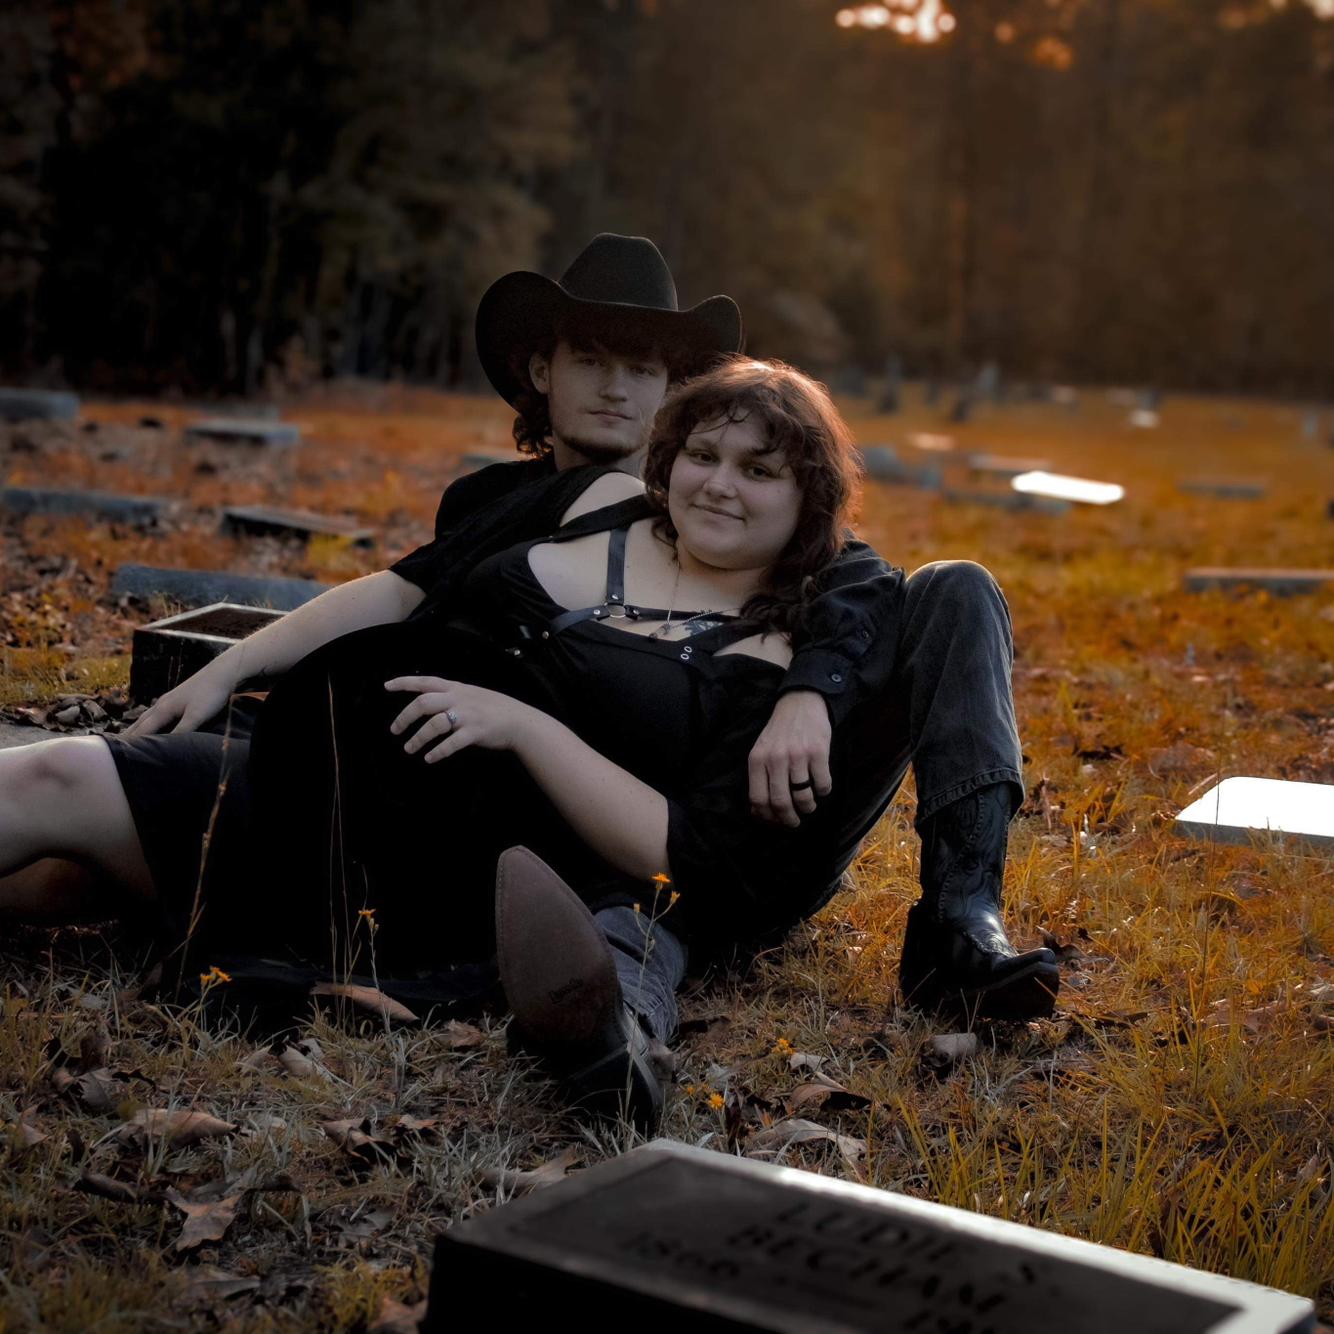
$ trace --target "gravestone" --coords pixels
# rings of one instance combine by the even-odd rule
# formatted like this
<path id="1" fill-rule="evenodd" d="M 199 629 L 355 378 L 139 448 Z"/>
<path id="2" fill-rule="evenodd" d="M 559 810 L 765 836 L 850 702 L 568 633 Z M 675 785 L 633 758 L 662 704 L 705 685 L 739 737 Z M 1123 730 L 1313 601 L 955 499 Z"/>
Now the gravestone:
<path id="1" fill-rule="evenodd" d="M 506 1328 L 535 1327 L 563 1309 L 591 1330 L 768 1331 L 784 1334 L 1031 1334 L 1054 1329 L 1066 1334 L 1306 1334 L 1314 1328 L 1313 1305 L 1304 1297 L 870 1187 L 660 1140 L 456 1225 L 438 1237 L 423 1334 L 456 1330 L 461 1293 L 492 1292 Z"/>
<path id="2" fill-rule="evenodd" d="M 77 395 L 71 393 L 7 387 L 0 389 L 0 421 L 13 422 L 32 420 L 72 420 L 78 416 L 80 401 Z"/>
<path id="3" fill-rule="evenodd" d="M 116 570 L 110 590 L 114 597 L 131 596 L 146 599 L 157 596 L 192 607 L 220 602 L 239 603 L 254 606 L 268 606 L 285 611 L 304 604 L 328 589 L 331 585 L 299 578 L 245 576 L 225 571 L 206 571 L 153 567 L 129 563 Z"/>
<path id="4" fill-rule="evenodd" d="M 958 488 L 948 488 L 943 493 L 943 498 L 950 503 L 981 506 L 1019 512 L 1028 512 L 1058 515 L 1068 513 L 1071 507 L 1070 502 L 1061 498 L 1026 494 L 1010 490 L 993 490 Z"/>
<path id="5" fill-rule="evenodd" d="M 1267 833 L 1324 846 L 1334 846 L 1334 785 L 1239 776 L 1226 778 L 1180 812 L 1174 824 L 1176 831 L 1187 836 L 1225 843 L 1247 843 Z"/>
<path id="6" fill-rule="evenodd" d="M 999 365 L 993 360 L 987 360 L 979 370 L 974 386 L 977 397 L 987 399 L 994 403 L 998 403 L 1001 399 L 1001 377 Z"/>
<path id="7" fill-rule="evenodd" d="M 1010 484 L 1013 490 L 1024 495 L 1045 497 L 1100 506 L 1118 502 L 1125 496 L 1124 488 L 1118 484 L 1101 482 L 1038 470 L 1013 476 Z"/>
<path id="8" fill-rule="evenodd" d="M 890 353 L 886 360 L 884 380 L 877 410 L 884 414 L 892 414 L 899 411 L 901 404 L 903 373 L 902 362 L 897 353 Z"/>
<path id="9" fill-rule="evenodd" d="M 1049 468 L 1049 460 L 1032 458 L 1017 458 L 988 453 L 975 453 L 967 456 L 968 466 L 971 472 L 980 476 L 1007 480 L 1024 473 Z"/>
<path id="10" fill-rule="evenodd" d="M 1191 478 L 1178 481 L 1178 490 L 1186 493 L 1226 499 L 1258 499 L 1264 497 L 1269 490 L 1266 482 L 1254 480 L 1215 478 Z"/>
<path id="11" fill-rule="evenodd" d="M 212 605 L 161 619 L 135 629 L 133 634 L 129 695 L 137 703 L 148 704 L 190 676 L 234 644 L 281 617 L 285 613 L 255 607 L 219 602 Z"/>
<path id="12" fill-rule="evenodd" d="M 894 485 L 905 485 L 938 490 L 942 483 L 941 469 L 932 465 L 916 465 L 901 460 L 891 446 L 883 444 L 874 444 L 863 447 L 861 451 L 867 477 L 878 482 Z"/>
<path id="13" fill-rule="evenodd" d="M 197 421 L 186 425 L 185 440 L 202 439 L 228 444 L 249 444 L 271 447 L 286 447 L 298 444 L 301 439 L 301 428 L 296 424 L 258 418 L 242 418 L 216 417 Z"/>
<path id="14" fill-rule="evenodd" d="M 224 509 L 220 527 L 224 534 L 235 536 L 247 535 L 293 537 L 306 541 L 315 536 L 336 537 L 358 547 L 371 547 L 374 542 L 373 530 L 358 525 L 356 520 L 304 511 L 265 506 L 232 506 Z"/>
<path id="15" fill-rule="evenodd" d="M 953 424 L 964 424 L 970 420 L 975 403 L 973 391 L 970 386 L 961 391 L 950 412 L 949 419 Z"/>
<path id="16" fill-rule="evenodd" d="M 1200 567 L 1188 571 L 1185 576 L 1185 587 L 1187 591 L 1197 592 L 1215 589 L 1252 588 L 1262 589 L 1280 595 L 1285 595 L 1315 591 L 1334 581 L 1334 569 L 1308 569 L 1240 567 Z"/>
<path id="17" fill-rule="evenodd" d="M 1155 410 L 1143 408 L 1137 408 L 1130 413 L 1127 419 L 1127 424 L 1136 429 L 1156 429 L 1160 424 L 1160 414 Z"/>
<path id="18" fill-rule="evenodd" d="M 107 492 L 35 487 L 7 487 L 0 491 L 0 508 L 17 515 L 41 514 L 50 515 L 82 515 L 141 525 L 154 524 L 176 506 L 174 501 L 156 497 L 123 495 Z"/>

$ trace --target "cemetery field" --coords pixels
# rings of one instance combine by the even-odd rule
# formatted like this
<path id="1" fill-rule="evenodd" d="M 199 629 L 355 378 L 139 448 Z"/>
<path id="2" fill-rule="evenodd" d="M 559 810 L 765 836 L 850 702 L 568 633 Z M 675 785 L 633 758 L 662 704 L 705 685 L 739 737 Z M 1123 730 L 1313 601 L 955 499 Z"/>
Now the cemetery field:
<path id="1" fill-rule="evenodd" d="M 917 892 L 910 782 L 865 846 L 843 895 L 744 975 L 702 979 L 686 994 L 678 1076 L 662 1133 L 696 1145 L 772 1159 L 1299 1292 L 1334 1322 L 1334 848 L 1259 835 L 1248 847 L 1182 839 L 1172 817 L 1220 778 L 1236 774 L 1334 784 L 1334 584 L 1285 597 L 1261 590 L 1186 592 L 1193 567 L 1334 567 L 1334 423 L 1288 403 L 1167 397 L 1155 427 L 1132 428 L 1126 405 L 1087 390 L 1076 407 L 1027 402 L 983 407 L 959 427 L 911 390 L 903 413 L 878 418 L 866 399 L 843 402 L 862 444 L 894 443 L 901 461 L 938 468 L 945 488 L 1003 494 L 1003 484 L 967 472 L 966 451 L 1045 459 L 1053 471 L 1124 485 L 1123 502 L 1050 514 L 946 499 L 939 490 L 868 482 L 860 534 L 898 565 L 969 557 L 996 573 L 1012 608 L 1027 799 L 1011 830 L 1006 917 L 1020 945 L 1050 944 L 1062 958 L 1062 991 L 1052 1020 L 955 1036 L 895 1005 L 895 972 L 905 915 Z M 0 937 L 0 1330 L 167 1330 L 210 1321 L 237 1330 L 410 1328 L 401 1308 L 423 1297 L 430 1240 L 443 1226 L 627 1147 L 630 1131 L 581 1125 L 506 1047 L 503 1014 L 442 1026 L 324 1008 L 291 1046 L 276 1051 L 203 1015 L 143 1001 L 100 930 Z M 277 450 L 182 439 L 187 409 L 140 403 L 85 403 L 81 422 L 0 426 L 7 486 L 93 488 L 178 501 L 154 526 L 57 515 L 0 516 L 0 723 L 79 731 L 121 725 L 132 628 L 174 608 L 112 597 L 113 571 L 130 562 L 339 581 L 382 567 L 427 537 L 440 491 L 469 452 L 508 452 L 508 414 L 489 399 L 350 387 L 284 406 L 303 442 Z M 285 505 L 354 519 L 377 535 L 369 548 L 332 536 L 302 544 L 218 532 L 223 505 Z M 1181 488 L 1200 479 L 1223 480 L 1249 498 Z M 953 449 L 912 447 L 914 435 L 952 436 Z"/>

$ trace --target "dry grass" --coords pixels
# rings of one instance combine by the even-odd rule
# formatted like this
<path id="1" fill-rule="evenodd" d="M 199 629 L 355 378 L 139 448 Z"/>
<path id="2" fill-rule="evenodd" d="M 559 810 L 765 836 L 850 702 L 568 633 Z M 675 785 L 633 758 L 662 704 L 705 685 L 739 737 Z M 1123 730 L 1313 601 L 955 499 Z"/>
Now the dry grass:
<path id="1" fill-rule="evenodd" d="M 1334 862 L 1297 845 L 1210 848 L 1173 837 L 1169 817 L 1216 772 L 1334 781 L 1334 611 L 1328 597 L 1186 596 L 1179 581 L 1190 564 L 1327 564 L 1334 476 L 1328 444 L 1302 438 L 1297 409 L 1274 404 L 1168 399 L 1158 431 L 1132 432 L 1102 395 L 1088 394 L 1079 413 L 1030 405 L 989 410 L 957 433 L 961 444 L 1050 457 L 1059 469 L 1127 484 L 1123 506 L 1048 518 L 953 506 L 923 492 L 871 488 L 862 532 L 901 564 L 964 556 L 990 565 L 1008 592 L 1019 646 L 1016 683 L 1031 797 L 1012 830 L 1008 917 L 1024 944 L 1049 931 L 1069 950 L 1059 1013 L 1051 1022 L 983 1031 L 977 1055 L 943 1071 L 920 1059 L 933 1027 L 893 1006 L 893 977 L 904 914 L 916 892 L 910 792 L 896 802 L 855 865 L 855 887 L 743 979 L 716 979 L 687 996 L 681 1072 L 665 1131 L 688 1142 L 744 1151 L 803 1081 L 780 1038 L 870 1105 L 799 1111 L 865 1145 L 806 1144 L 786 1151 L 790 1162 L 1313 1295 L 1328 1322 L 1334 1314 L 1334 958 Z M 505 1048 L 499 1020 L 476 1048 L 452 1049 L 447 1032 L 312 1021 L 321 1068 L 294 1076 L 243 1037 L 128 995 L 96 937 L 64 932 L 47 952 L 30 937 L 7 953 L 0 1030 L 0 1120 L 10 1128 L 0 1191 L 0 1329 L 176 1329 L 210 1306 L 231 1329 L 365 1328 L 384 1298 L 419 1295 L 431 1234 L 506 1194 L 479 1177 L 483 1167 L 531 1167 L 575 1145 L 585 1165 L 628 1144 L 626 1132 L 581 1126 Z M 86 436 L 13 460 L 11 479 L 177 494 L 206 510 L 157 535 L 31 518 L 5 538 L 9 651 L 2 703 L 123 677 L 129 623 L 104 597 L 111 569 L 127 560 L 345 577 L 380 566 L 424 536 L 452 456 L 504 443 L 505 413 L 486 401 L 386 391 L 374 404 L 351 392 L 291 409 L 309 440 L 294 456 L 263 465 L 213 450 L 214 474 L 166 433 L 124 427 L 149 408 L 131 404 L 90 409 L 125 458 L 102 463 Z M 358 515 L 387 534 L 377 552 L 305 552 L 217 537 L 208 505 L 263 498 Z M 246 1192 L 230 1230 L 195 1263 L 173 1250 L 183 1214 L 159 1195 L 237 1178 L 252 1166 L 258 1179 L 292 1188 Z M 135 1148 L 107 1135 L 139 1107 L 206 1109 L 239 1129 L 186 1148 Z M 437 1122 L 387 1160 L 360 1168 L 319 1129 L 321 1120 L 368 1116 L 373 1130 L 405 1113 Z M 53 1088 L 53 1070 L 105 1030 L 105 1065 L 122 1073 L 100 1112 Z M 1267 476 L 1270 495 L 1255 502 L 1180 495 L 1176 479 L 1194 473 Z M 888 422 L 848 404 L 863 441 L 942 427 L 921 405 Z M 139 1185 L 147 1202 L 117 1203 L 73 1188 L 90 1171 Z M 259 1283 L 226 1298 L 209 1266 Z M 40 598 L 13 601 L 36 565 Z M 19 1119 L 46 1137 L 26 1147 Z"/>

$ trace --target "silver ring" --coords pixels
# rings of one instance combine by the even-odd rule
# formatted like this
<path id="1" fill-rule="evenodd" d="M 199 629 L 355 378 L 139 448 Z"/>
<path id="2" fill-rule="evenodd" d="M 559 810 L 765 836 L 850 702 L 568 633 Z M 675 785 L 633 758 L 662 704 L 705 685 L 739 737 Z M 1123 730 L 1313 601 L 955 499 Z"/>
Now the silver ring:
<path id="1" fill-rule="evenodd" d="M 459 723 L 459 716 L 456 710 L 452 708 L 448 708 L 445 712 L 445 715 L 450 724 L 452 729 L 457 727 Z"/>

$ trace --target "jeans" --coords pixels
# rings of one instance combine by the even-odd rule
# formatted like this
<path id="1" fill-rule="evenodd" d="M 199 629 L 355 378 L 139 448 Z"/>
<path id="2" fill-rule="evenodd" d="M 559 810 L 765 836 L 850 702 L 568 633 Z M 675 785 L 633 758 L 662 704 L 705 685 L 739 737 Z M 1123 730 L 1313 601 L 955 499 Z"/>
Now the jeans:
<path id="1" fill-rule="evenodd" d="M 946 806 L 981 787 L 1002 782 L 1009 786 L 1011 814 L 1023 800 L 1022 759 L 1011 690 L 1012 632 L 1008 607 L 997 583 L 986 569 L 970 561 L 943 561 L 923 566 L 906 579 L 894 642 L 873 646 L 860 670 L 862 702 L 854 706 L 832 737 L 831 763 L 835 789 L 822 801 L 835 811 L 839 859 L 846 863 L 888 806 L 912 764 L 917 788 L 916 828 Z M 674 992 L 685 976 L 685 944 L 661 923 L 654 924 L 645 950 L 647 919 L 628 908 L 612 908 L 596 914 L 614 952 L 623 993 L 652 1034 L 667 1042 L 678 1023 Z"/>

